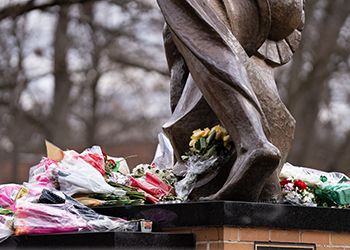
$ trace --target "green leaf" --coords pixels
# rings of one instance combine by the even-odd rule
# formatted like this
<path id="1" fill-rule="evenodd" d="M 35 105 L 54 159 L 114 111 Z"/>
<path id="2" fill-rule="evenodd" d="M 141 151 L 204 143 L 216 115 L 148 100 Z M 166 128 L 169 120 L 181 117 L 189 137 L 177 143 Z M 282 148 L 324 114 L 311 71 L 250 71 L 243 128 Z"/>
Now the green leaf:
<path id="1" fill-rule="evenodd" d="M 200 140 L 200 150 L 203 151 L 205 150 L 207 146 L 206 139 L 202 137 L 203 138 L 200 138 L 199 142 Z"/>
<path id="2" fill-rule="evenodd" d="M 210 134 L 208 138 L 206 140 L 207 144 L 209 145 L 214 141 L 216 134 L 215 130 L 214 132 Z"/>
<path id="3" fill-rule="evenodd" d="M 200 151 L 201 149 L 201 144 L 199 139 L 195 144 L 194 147 L 196 150 Z"/>
<path id="4" fill-rule="evenodd" d="M 3 215 L 12 215 L 13 213 L 14 212 L 8 209 L 5 209 L 0 207 L 0 214 Z"/>

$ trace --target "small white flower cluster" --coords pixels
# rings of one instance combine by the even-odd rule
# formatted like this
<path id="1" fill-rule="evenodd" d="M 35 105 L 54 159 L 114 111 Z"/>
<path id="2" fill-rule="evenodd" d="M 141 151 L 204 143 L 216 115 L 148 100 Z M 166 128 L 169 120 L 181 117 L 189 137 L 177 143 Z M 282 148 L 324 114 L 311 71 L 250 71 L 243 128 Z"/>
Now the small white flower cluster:
<path id="1" fill-rule="evenodd" d="M 146 172 L 149 172 L 154 174 L 169 185 L 174 186 L 177 180 L 176 176 L 173 174 L 171 170 L 167 169 L 160 169 L 155 166 L 154 166 L 147 164 L 139 164 L 139 165 L 135 167 L 132 171 L 132 175 L 135 177 L 141 177 L 146 175 Z"/>
<path id="2" fill-rule="evenodd" d="M 282 194 L 283 200 L 288 203 L 297 205 L 308 206 L 316 207 L 317 205 L 314 194 L 308 186 L 306 189 L 302 189 L 297 186 L 292 178 L 289 178 L 284 181 L 284 183 L 281 182 Z"/>

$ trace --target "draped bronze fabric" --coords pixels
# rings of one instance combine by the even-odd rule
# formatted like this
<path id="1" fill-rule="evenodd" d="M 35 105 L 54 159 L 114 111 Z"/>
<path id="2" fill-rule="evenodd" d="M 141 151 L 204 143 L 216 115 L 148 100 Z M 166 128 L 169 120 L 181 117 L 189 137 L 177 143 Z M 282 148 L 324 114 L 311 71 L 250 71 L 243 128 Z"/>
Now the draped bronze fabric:
<path id="1" fill-rule="evenodd" d="M 178 162 L 188 148 L 187 144 L 192 130 L 213 125 L 219 121 L 227 129 L 234 142 L 237 156 L 227 179 L 220 190 L 208 190 L 207 194 L 212 194 L 208 199 L 251 200 L 257 200 L 261 195 L 264 184 L 268 192 L 267 196 L 275 195 L 279 190 L 277 177 L 278 173 L 277 167 L 284 162 L 290 147 L 294 129 L 294 121 L 279 98 L 270 65 L 265 64 L 264 59 L 257 58 L 259 48 L 268 40 L 269 33 L 271 26 L 271 10 L 268 0 L 245 0 L 239 1 L 221 0 L 157 0 L 167 25 L 164 32 L 164 41 L 171 77 L 171 103 L 173 114 L 169 121 L 163 126 L 173 145 Z"/>

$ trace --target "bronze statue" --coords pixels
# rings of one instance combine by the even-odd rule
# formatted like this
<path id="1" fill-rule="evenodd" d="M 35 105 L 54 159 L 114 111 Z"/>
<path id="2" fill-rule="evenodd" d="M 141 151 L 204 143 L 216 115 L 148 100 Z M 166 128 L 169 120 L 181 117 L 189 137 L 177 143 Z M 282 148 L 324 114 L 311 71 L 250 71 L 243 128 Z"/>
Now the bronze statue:
<path id="1" fill-rule="evenodd" d="M 164 33 L 164 43 L 171 76 L 171 99 L 172 117 L 164 126 L 164 130 L 170 139 L 174 148 L 178 166 L 181 166 L 181 157 L 188 148 L 188 139 L 194 129 L 212 126 L 220 122 L 227 130 L 235 145 L 236 155 L 227 170 L 221 169 L 221 177 L 212 176 L 198 187 L 196 198 L 215 200 L 235 200 L 250 201 L 278 199 L 280 191 L 278 176 L 281 167 L 285 161 L 293 139 L 295 121 L 280 99 L 274 78 L 273 68 L 286 63 L 290 60 L 300 41 L 304 22 L 303 0 L 157 0 L 166 22 Z M 209 184 L 215 182 L 214 186 Z"/>

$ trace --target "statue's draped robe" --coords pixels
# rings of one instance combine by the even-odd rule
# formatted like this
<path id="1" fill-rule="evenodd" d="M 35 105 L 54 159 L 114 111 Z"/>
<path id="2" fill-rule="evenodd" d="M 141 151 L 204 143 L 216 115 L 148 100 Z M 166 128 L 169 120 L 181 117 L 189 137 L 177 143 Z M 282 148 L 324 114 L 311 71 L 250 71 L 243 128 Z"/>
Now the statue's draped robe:
<path id="1" fill-rule="evenodd" d="M 218 5 L 214 8 L 206 3 L 214 3 L 217 1 L 201 1 L 189 0 L 185 1 L 167 0 L 159 0 L 158 2 L 170 30 L 167 34 L 165 44 L 169 66 L 172 76 L 173 86 L 185 88 L 185 84 L 187 83 L 190 95 L 185 92 L 175 89 L 177 99 L 173 95 L 172 105 L 174 114 L 172 119 L 164 126 L 167 127 L 174 123 L 187 113 L 182 109 L 177 111 L 175 107 L 178 101 L 182 101 L 181 105 L 176 106 L 181 107 L 188 106 L 188 112 L 194 108 L 186 102 L 194 96 L 197 103 L 203 94 L 211 108 L 217 114 L 224 109 L 230 109 L 232 105 L 230 96 L 235 95 L 244 101 L 246 100 L 263 116 L 259 102 L 250 83 L 246 69 L 248 62 L 248 56 L 241 45 L 233 35 L 228 24 L 227 17 L 223 11 Z M 186 77 L 186 66 L 190 68 L 191 74 L 189 78 Z M 186 65 L 181 67 L 184 69 L 178 72 L 179 65 L 181 61 Z M 183 95 L 184 100 L 180 100 L 180 95 L 185 93 L 187 97 Z M 228 117 L 222 119 L 220 119 L 225 127 L 225 121 Z M 239 117 L 239 113 L 230 118 Z M 193 86 L 193 78 L 196 84 Z M 174 74 L 184 74 L 180 76 Z M 194 100 L 190 103 L 194 105 Z M 183 56 L 185 62 L 182 61 Z"/>
<path id="2" fill-rule="evenodd" d="M 270 68 L 254 59 L 250 59 L 248 53 L 252 55 L 254 51 L 246 51 L 233 34 L 228 13 L 231 9 L 220 7 L 221 1 L 175 0 L 157 0 L 167 24 L 164 35 L 166 52 L 171 76 L 171 102 L 173 114 L 169 121 L 164 125 L 164 129 L 172 141 L 177 159 L 188 150 L 188 139 L 194 129 L 215 125 L 219 121 L 227 128 L 237 148 L 243 147 L 251 142 L 251 134 L 266 136 L 282 151 L 282 162 L 289 149 L 293 131 L 294 121 L 280 100 Z M 272 173 L 275 169 L 271 169 L 261 173 L 257 182 L 261 181 L 260 185 L 263 186 L 266 179 L 268 188 L 278 192 L 277 179 L 278 171 Z M 280 124 L 274 120 L 268 123 L 276 108 L 286 119 L 284 124 Z M 234 127 L 238 124 L 252 124 L 246 128 L 246 133 L 240 135 Z M 260 46 L 266 37 L 257 37 L 255 46 Z M 286 133 L 286 140 L 281 140 L 280 133 Z M 260 93 L 264 88 L 268 88 L 268 93 Z M 260 75 L 259 70 L 269 73 Z M 278 130 L 271 133 L 270 127 Z M 253 124 L 263 124 L 261 128 Z M 234 113 L 231 112 L 234 106 Z M 275 105 L 271 110 L 271 105 Z"/>

